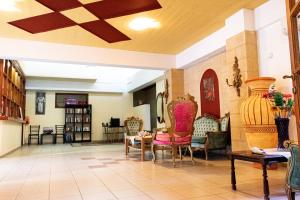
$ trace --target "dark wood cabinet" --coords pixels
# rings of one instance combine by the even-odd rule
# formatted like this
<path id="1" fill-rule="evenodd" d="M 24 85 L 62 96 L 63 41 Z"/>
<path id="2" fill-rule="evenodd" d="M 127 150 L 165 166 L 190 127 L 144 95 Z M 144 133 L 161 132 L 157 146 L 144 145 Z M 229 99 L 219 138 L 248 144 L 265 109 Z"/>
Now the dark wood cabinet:
<path id="1" fill-rule="evenodd" d="M 92 106 L 90 105 L 65 105 L 65 124 L 66 134 L 71 134 L 73 142 L 91 142 L 92 120 Z"/>

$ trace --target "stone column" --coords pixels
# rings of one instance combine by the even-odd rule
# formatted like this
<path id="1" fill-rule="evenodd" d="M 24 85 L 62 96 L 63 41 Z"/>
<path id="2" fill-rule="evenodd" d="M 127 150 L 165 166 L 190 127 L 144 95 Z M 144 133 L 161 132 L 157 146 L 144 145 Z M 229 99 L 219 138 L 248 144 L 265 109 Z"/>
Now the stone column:
<path id="1" fill-rule="evenodd" d="M 234 57 L 236 56 L 238 59 L 239 67 L 241 71 L 242 79 L 243 83 L 241 87 L 240 97 L 237 96 L 236 90 L 232 86 L 229 90 L 230 92 L 228 104 L 229 107 L 231 120 L 231 132 L 232 150 L 235 151 L 240 150 L 244 150 L 248 149 L 247 142 L 245 136 L 245 132 L 241 125 L 240 112 L 240 106 L 242 101 L 248 97 L 249 90 L 244 81 L 248 79 L 258 77 L 259 75 L 258 60 L 256 31 L 244 31 L 226 40 L 226 66 L 228 70 L 229 74 L 229 82 L 232 82 L 233 72 L 232 67 L 234 63 Z"/>
<path id="2" fill-rule="evenodd" d="M 184 70 L 182 69 L 170 69 L 170 70 L 166 72 L 166 77 L 168 81 L 169 86 L 168 88 L 169 94 L 168 101 L 167 103 L 171 102 L 171 101 L 176 99 L 176 98 L 184 95 Z M 165 104 L 164 114 L 166 127 L 170 127 L 170 122 L 167 109 L 167 104 Z"/>

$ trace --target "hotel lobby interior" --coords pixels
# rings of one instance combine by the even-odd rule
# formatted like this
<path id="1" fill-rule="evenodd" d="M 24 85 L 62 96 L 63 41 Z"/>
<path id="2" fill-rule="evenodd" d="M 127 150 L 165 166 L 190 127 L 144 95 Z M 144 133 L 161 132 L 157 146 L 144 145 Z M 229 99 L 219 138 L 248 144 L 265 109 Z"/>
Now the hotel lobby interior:
<path id="1" fill-rule="evenodd" d="M 0 0 L 0 200 L 209 200 L 295 200 L 300 199 L 300 159 L 298 142 L 300 137 L 300 43 L 298 37 L 300 33 L 300 0 Z"/>

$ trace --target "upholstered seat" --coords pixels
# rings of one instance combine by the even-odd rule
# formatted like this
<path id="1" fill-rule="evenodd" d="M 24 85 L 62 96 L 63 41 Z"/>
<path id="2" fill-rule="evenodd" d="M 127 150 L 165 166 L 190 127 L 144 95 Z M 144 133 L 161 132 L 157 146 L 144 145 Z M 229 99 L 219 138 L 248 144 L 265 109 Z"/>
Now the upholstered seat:
<path id="1" fill-rule="evenodd" d="M 172 150 L 173 166 L 175 166 L 175 159 L 177 152 L 177 150 L 179 147 L 180 159 L 182 159 L 181 152 L 181 147 L 188 147 L 190 151 L 191 155 L 191 159 L 194 164 L 193 157 L 191 146 L 191 142 L 193 130 L 193 125 L 198 108 L 197 103 L 193 100 L 195 99 L 189 95 L 183 98 L 180 98 L 168 104 L 168 113 L 170 118 L 171 124 L 171 129 L 168 133 L 164 133 L 156 134 L 153 140 L 152 145 L 153 163 L 156 159 L 156 150 L 160 148 L 162 149 L 167 148 L 173 149 Z"/>

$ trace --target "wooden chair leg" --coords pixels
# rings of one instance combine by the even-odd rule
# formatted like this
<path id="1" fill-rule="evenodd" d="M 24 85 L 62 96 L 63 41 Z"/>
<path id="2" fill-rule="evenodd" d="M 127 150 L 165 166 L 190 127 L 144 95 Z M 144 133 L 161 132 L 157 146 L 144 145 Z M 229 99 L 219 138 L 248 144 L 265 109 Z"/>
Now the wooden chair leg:
<path id="1" fill-rule="evenodd" d="M 193 153 L 191 145 L 188 146 L 188 147 L 190 154 L 192 163 L 193 163 L 194 166 L 195 162 L 193 158 Z"/>
<path id="2" fill-rule="evenodd" d="M 128 143 L 128 139 L 125 138 L 125 155 L 127 156 L 129 152 Z"/>
<path id="3" fill-rule="evenodd" d="M 155 163 L 156 159 L 155 146 L 152 142 L 151 146 L 151 150 L 153 158 L 152 159 L 153 163 Z"/>
<path id="4" fill-rule="evenodd" d="M 208 149 L 206 148 L 204 149 L 205 153 L 205 159 L 208 160 Z"/>
<path id="5" fill-rule="evenodd" d="M 290 188 L 286 188 L 288 199 L 289 200 L 295 200 L 295 192 L 293 192 Z"/>
<path id="6" fill-rule="evenodd" d="M 179 150 L 180 160 L 182 160 L 182 151 L 180 150 L 182 150 L 181 147 L 182 146 L 179 146 Z"/>
<path id="7" fill-rule="evenodd" d="M 177 150 L 175 145 L 173 145 L 172 148 L 172 154 L 173 166 L 175 169 L 176 165 L 175 160 L 176 154 L 176 150 Z"/>
<path id="8" fill-rule="evenodd" d="M 31 138 L 29 134 L 28 136 L 28 145 L 32 144 L 31 143 Z"/>

